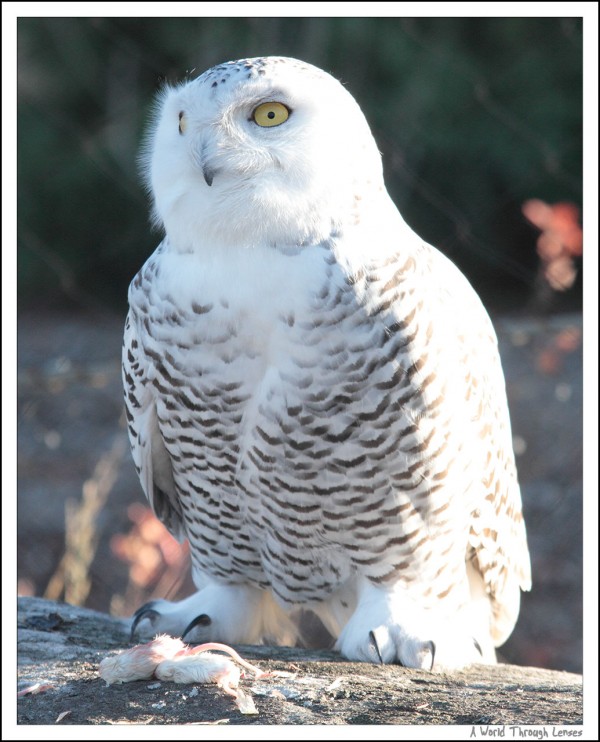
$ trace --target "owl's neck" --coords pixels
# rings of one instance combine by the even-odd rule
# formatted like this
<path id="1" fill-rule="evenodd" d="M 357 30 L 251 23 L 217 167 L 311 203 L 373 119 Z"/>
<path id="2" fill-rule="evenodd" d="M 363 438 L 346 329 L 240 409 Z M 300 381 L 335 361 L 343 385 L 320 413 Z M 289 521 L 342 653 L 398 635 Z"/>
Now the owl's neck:
<path id="1" fill-rule="evenodd" d="M 209 192 L 204 188 L 198 192 L 188 189 L 169 203 L 161 205 L 162 218 L 172 249 L 185 253 L 212 255 L 217 251 L 230 251 L 235 248 L 274 248 L 288 254 L 310 245 L 319 245 L 331 239 L 332 235 L 349 235 L 360 233 L 365 225 L 381 219 L 382 211 L 395 212 L 398 220 L 402 221 L 382 185 L 376 184 L 361 188 L 340 188 L 337 192 L 314 191 L 310 189 L 279 189 L 246 181 L 235 182 L 230 179 L 220 182 L 216 179 Z M 372 251 L 376 246 L 364 245 L 366 250 Z"/>

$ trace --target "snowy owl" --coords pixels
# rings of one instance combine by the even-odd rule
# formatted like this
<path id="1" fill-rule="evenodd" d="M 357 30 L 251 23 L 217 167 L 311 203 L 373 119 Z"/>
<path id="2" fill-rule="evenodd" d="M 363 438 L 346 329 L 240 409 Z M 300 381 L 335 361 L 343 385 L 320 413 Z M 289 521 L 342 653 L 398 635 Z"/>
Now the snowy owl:
<path id="1" fill-rule="evenodd" d="M 530 588 L 530 565 L 513 454 L 505 388 L 494 331 L 479 298 L 455 265 L 408 228 L 385 190 L 380 153 L 357 102 L 337 80 L 314 66 L 289 58 L 266 57 L 227 62 L 162 93 L 142 157 L 156 223 L 164 229 L 164 239 L 131 283 L 123 353 L 123 374 L 129 432 L 137 471 L 152 509 L 178 539 L 189 539 L 196 593 L 176 604 L 160 599 L 138 609 L 133 629 L 182 635 L 193 641 L 289 644 L 299 640 L 297 614 L 310 610 L 319 617 L 345 658 L 429 669 L 495 661 L 495 648 L 510 635 L 518 615 L 521 591 Z"/>

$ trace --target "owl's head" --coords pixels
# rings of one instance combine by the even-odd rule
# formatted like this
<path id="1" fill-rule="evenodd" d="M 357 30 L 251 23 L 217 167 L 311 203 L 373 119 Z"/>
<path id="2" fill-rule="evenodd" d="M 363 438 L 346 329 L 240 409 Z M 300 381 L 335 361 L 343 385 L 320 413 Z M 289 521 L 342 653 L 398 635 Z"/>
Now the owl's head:
<path id="1" fill-rule="evenodd" d="M 157 113 L 142 154 L 144 174 L 154 201 L 155 220 L 163 225 L 171 241 L 179 250 L 213 249 L 222 244 L 250 245 L 300 245 L 324 239 L 333 231 L 343 229 L 359 219 L 360 204 L 369 193 L 383 189 L 381 159 L 367 122 L 355 100 L 336 79 L 315 67 L 291 58 L 268 57 L 229 62 L 212 68 L 200 76 L 175 87 L 167 86 L 158 97 Z"/>

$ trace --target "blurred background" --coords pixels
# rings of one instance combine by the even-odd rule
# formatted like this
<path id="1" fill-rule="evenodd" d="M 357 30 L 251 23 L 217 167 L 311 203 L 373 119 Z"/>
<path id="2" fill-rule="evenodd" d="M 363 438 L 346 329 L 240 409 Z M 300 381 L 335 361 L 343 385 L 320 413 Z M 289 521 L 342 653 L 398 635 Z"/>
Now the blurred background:
<path id="1" fill-rule="evenodd" d="M 19 18 L 18 23 L 18 584 L 21 595 L 43 595 L 126 616 L 151 597 L 175 598 L 191 591 L 187 551 L 172 539 L 148 510 L 130 457 L 122 411 L 120 352 L 128 283 L 162 238 L 148 223 L 148 200 L 137 173 L 137 154 L 156 92 L 165 81 L 174 83 L 226 60 L 265 55 L 293 56 L 315 64 L 342 80 L 363 108 L 382 153 L 388 189 L 408 224 L 457 263 L 479 292 L 496 325 L 504 365 L 533 566 L 534 591 L 524 596 L 520 624 L 500 653 L 507 662 L 575 671 L 582 669 L 582 230 L 582 19 L 573 18 Z"/>

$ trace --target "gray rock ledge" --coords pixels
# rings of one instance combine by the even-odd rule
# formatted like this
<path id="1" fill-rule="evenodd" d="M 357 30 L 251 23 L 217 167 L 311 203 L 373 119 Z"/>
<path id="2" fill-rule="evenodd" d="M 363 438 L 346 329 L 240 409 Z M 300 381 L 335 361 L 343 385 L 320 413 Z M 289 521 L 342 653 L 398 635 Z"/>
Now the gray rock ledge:
<path id="1" fill-rule="evenodd" d="M 18 691 L 37 682 L 53 686 L 43 693 L 18 697 L 18 725 L 37 725 L 58 723 L 83 725 L 144 724 L 165 724 L 294 725 L 299 724 L 472 725 L 580 725 L 583 719 L 582 677 L 576 674 L 509 665 L 477 666 L 450 674 L 421 672 L 397 666 L 380 666 L 344 661 L 336 652 L 305 650 L 285 647 L 237 646 L 240 655 L 264 669 L 292 671 L 294 677 L 242 681 L 242 687 L 253 695 L 258 715 L 242 715 L 232 700 L 215 685 L 180 685 L 152 680 L 107 686 L 97 673 L 99 662 L 110 654 L 128 647 L 128 622 L 89 610 L 36 598 L 18 598 Z"/>

